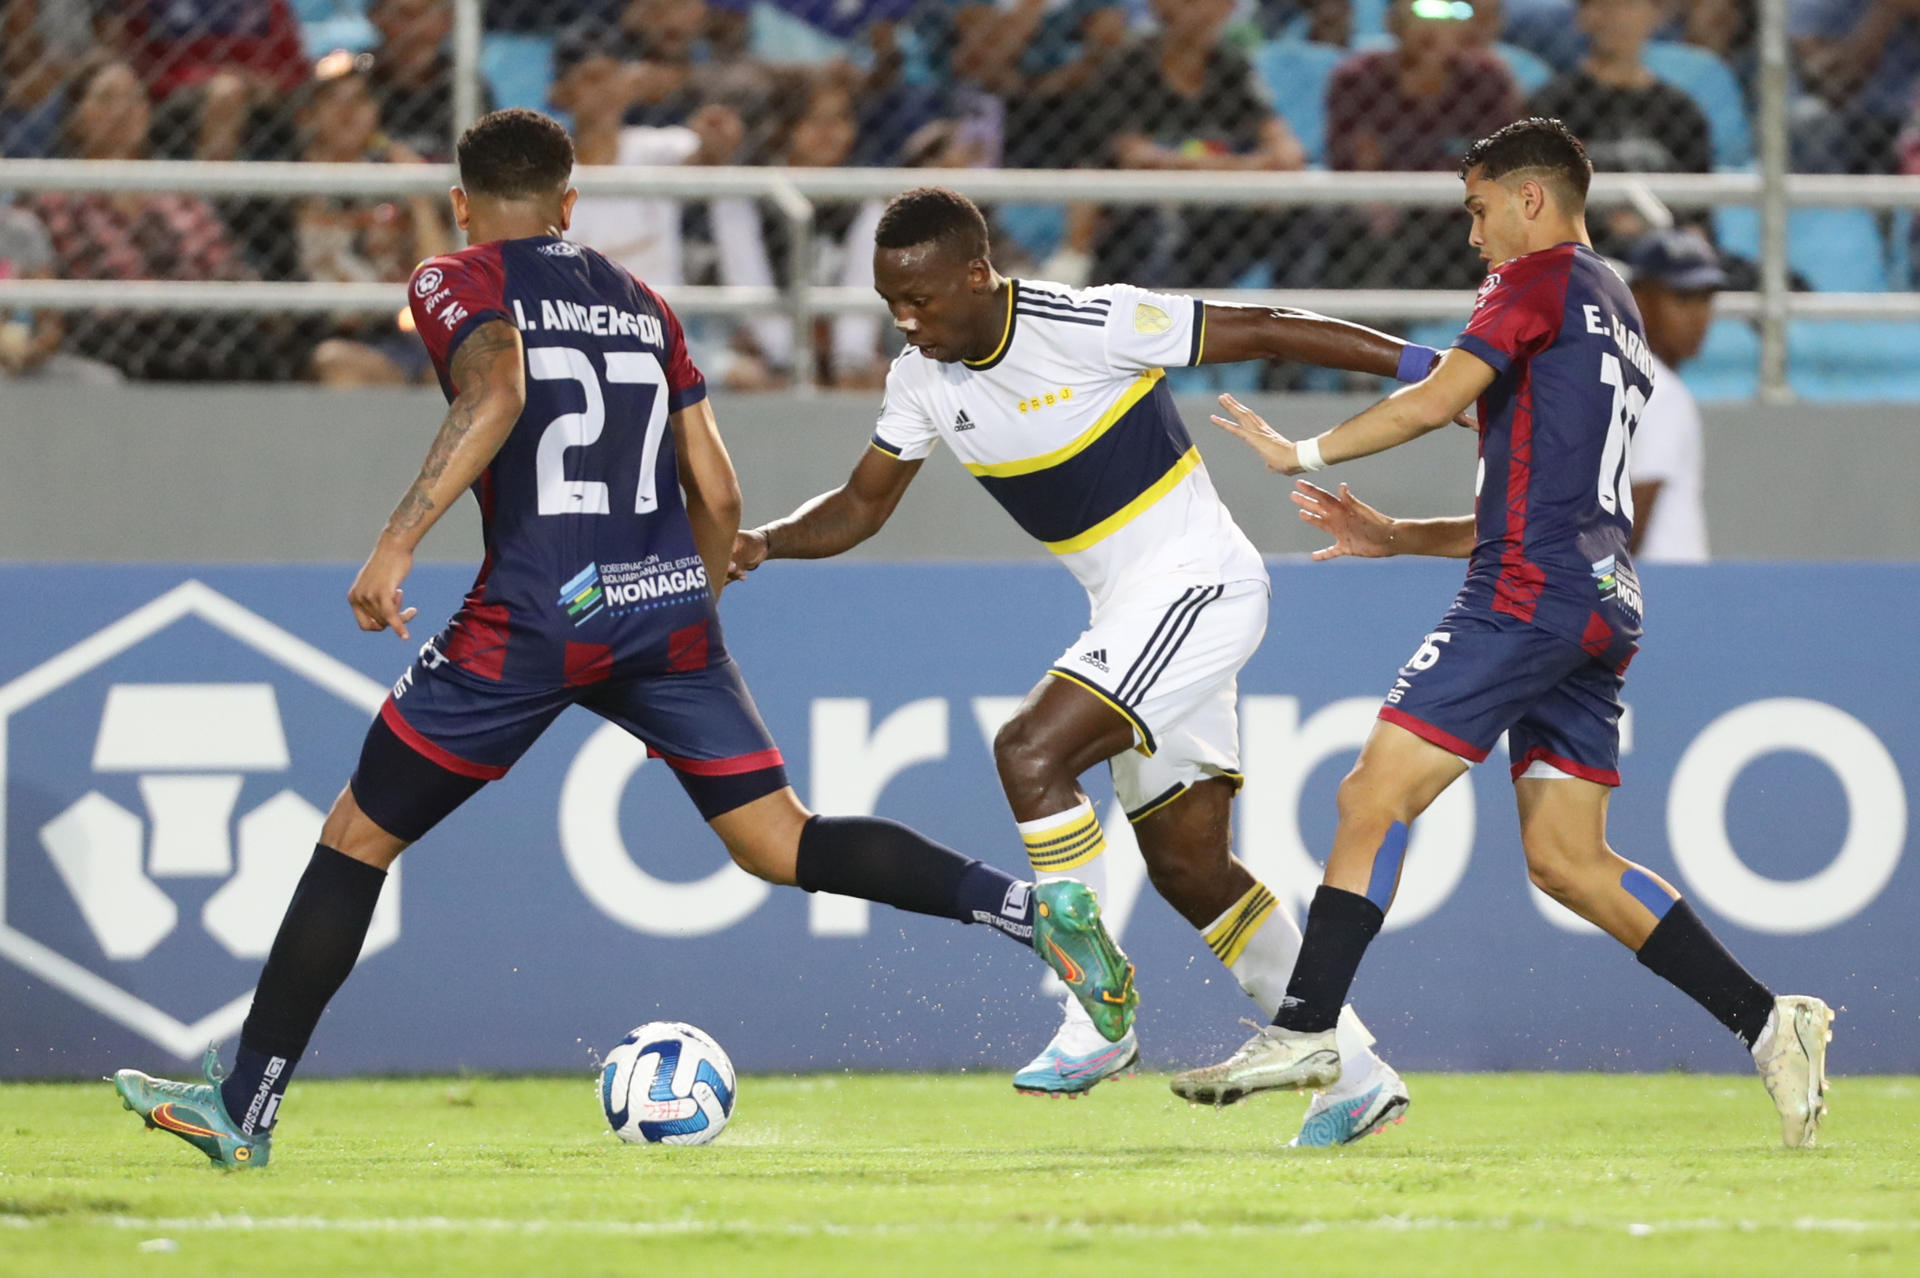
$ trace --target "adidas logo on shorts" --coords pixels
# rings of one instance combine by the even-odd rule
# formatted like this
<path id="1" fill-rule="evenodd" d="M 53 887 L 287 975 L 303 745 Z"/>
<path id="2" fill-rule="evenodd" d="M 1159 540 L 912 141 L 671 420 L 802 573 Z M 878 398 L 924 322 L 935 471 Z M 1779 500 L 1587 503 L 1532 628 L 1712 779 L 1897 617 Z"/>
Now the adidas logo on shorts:
<path id="1" fill-rule="evenodd" d="M 1103 672 L 1109 672 L 1106 649 L 1102 648 L 1090 651 L 1082 655 L 1080 659 Z"/>

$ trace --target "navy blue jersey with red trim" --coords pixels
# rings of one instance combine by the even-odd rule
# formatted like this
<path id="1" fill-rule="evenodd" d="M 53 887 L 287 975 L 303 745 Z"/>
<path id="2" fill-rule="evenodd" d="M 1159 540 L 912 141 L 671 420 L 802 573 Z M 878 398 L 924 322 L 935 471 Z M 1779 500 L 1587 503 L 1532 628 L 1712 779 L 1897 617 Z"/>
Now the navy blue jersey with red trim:
<path id="1" fill-rule="evenodd" d="M 464 605 L 435 645 L 445 659 L 479 678 L 531 686 L 585 685 L 614 675 L 699 669 L 722 653 L 712 599 L 682 497 L 669 415 L 705 398 L 705 382 L 688 355 L 681 324 L 657 294 L 596 251 L 551 236 L 483 243 L 420 264 L 409 283 L 413 317 L 449 400 L 458 394 L 449 370 L 459 345 L 484 322 L 502 320 L 520 330 L 525 348 L 526 404 L 507 441 L 474 486 L 484 522 L 485 560 Z"/>
<path id="2" fill-rule="evenodd" d="M 1476 540 L 1459 606 L 1469 611 L 1507 615 L 1567 638 L 1615 669 L 1626 665 L 1641 635 L 1641 592 L 1628 552 L 1633 514 L 1628 461 L 1630 437 L 1652 387 L 1653 365 L 1637 306 L 1622 279 L 1591 248 L 1569 243 L 1507 261 L 1483 283 L 1474 314 L 1454 345 L 1488 363 L 1498 374 L 1478 403 L 1481 436 L 1476 505 Z"/>

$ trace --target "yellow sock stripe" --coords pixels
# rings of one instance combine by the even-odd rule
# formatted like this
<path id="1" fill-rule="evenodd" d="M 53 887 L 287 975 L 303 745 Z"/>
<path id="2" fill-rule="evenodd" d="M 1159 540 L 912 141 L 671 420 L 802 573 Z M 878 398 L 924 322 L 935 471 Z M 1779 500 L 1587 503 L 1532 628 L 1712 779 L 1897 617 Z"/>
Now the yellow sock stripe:
<path id="1" fill-rule="evenodd" d="M 1041 859 L 1030 856 L 1030 861 L 1034 870 L 1052 873 L 1072 869 L 1090 862 L 1103 854 L 1105 846 L 1104 839 L 1097 829 L 1090 840 L 1071 849 Z"/>
<path id="2" fill-rule="evenodd" d="M 1264 885 L 1256 883 L 1222 922 L 1206 934 L 1207 944 L 1224 965 L 1231 967 L 1242 955 L 1248 941 L 1276 908 L 1276 898 Z"/>
<path id="3" fill-rule="evenodd" d="M 1075 820 L 1069 825 L 1056 826 L 1042 831 L 1022 833 L 1023 842 L 1029 849 L 1044 848 L 1062 843 L 1081 836 L 1090 828 L 1098 828 L 1097 815 L 1089 811 L 1085 816 Z"/>
<path id="4" fill-rule="evenodd" d="M 1026 843 L 1029 861 L 1038 869 L 1058 869 L 1061 863 L 1082 864 L 1104 846 L 1103 834 L 1097 822 L 1091 819 L 1070 838 Z"/>

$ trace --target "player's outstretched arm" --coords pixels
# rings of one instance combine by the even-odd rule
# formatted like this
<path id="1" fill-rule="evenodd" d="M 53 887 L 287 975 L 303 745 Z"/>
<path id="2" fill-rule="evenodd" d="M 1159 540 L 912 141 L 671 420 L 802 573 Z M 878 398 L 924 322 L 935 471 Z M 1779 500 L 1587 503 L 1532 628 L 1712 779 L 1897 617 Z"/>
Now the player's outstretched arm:
<path id="1" fill-rule="evenodd" d="M 407 626 L 418 610 L 403 607 L 402 585 L 412 566 L 414 550 L 429 529 L 485 469 L 508 438 L 525 405 L 525 385 L 521 339 L 517 328 L 499 319 L 478 325 L 455 352 L 450 370 L 451 381 L 459 388 L 415 481 L 390 516 L 370 556 L 350 589 L 348 599 L 360 628 L 374 632 L 392 627 L 401 639 L 411 638 Z"/>
<path id="2" fill-rule="evenodd" d="M 1413 382 L 1429 373 L 1437 352 L 1352 322 L 1295 309 L 1206 302 L 1198 363 L 1213 364 L 1258 360 L 1285 360 Z"/>
<path id="3" fill-rule="evenodd" d="M 1260 416 L 1228 394 L 1219 398 L 1231 417 L 1212 416 L 1214 422 L 1252 447 L 1273 471 L 1289 475 L 1315 471 L 1329 465 L 1379 453 L 1445 425 L 1465 411 L 1495 379 L 1495 370 L 1472 354 L 1457 348 L 1447 351 L 1437 366 L 1423 380 L 1404 388 L 1333 429 L 1311 439 L 1292 441 L 1272 429 Z"/>
<path id="4" fill-rule="evenodd" d="M 841 554 L 872 536 L 885 524 L 921 466 L 922 460 L 904 461 L 869 446 L 844 485 L 812 499 L 784 518 L 741 533 L 735 539 L 727 580 L 739 580 L 769 558 L 824 558 Z"/>
<path id="5" fill-rule="evenodd" d="M 1384 557 L 1407 554 L 1462 558 L 1470 556 L 1475 536 L 1473 516 L 1418 520 L 1395 519 L 1353 496 L 1345 482 L 1333 494 L 1305 480 L 1297 480 L 1291 497 L 1302 521 L 1323 531 L 1333 539 L 1333 544 L 1312 553 L 1313 560 L 1327 560 L 1343 556 Z"/>
<path id="6" fill-rule="evenodd" d="M 728 557 L 738 532 L 743 505 L 737 475 L 719 431 L 710 400 L 704 399 L 670 416 L 687 512 L 697 549 L 705 566 L 710 589 L 717 599 L 727 579 Z"/>

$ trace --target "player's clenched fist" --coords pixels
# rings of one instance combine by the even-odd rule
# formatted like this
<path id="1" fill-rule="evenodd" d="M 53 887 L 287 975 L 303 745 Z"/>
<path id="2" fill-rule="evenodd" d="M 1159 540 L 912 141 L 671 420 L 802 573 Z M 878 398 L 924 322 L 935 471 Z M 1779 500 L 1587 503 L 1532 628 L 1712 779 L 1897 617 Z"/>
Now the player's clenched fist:
<path id="1" fill-rule="evenodd" d="M 418 609 L 404 607 L 402 585 L 410 571 L 413 560 L 412 551 L 382 540 L 361 569 L 348 593 L 348 600 L 360 629 L 379 632 L 391 627 L 402 640 L 411 639 L 407 625 L 417 614 Z"/>
<path id="2" fill-rule="evenodd" d="M 737 533 L 734 540 L 727 572 L 727 582 L 739 581 L 764 562 L 768 554 L 768 541 L 766 535 L 756 530 L 744 530 Z"/>

